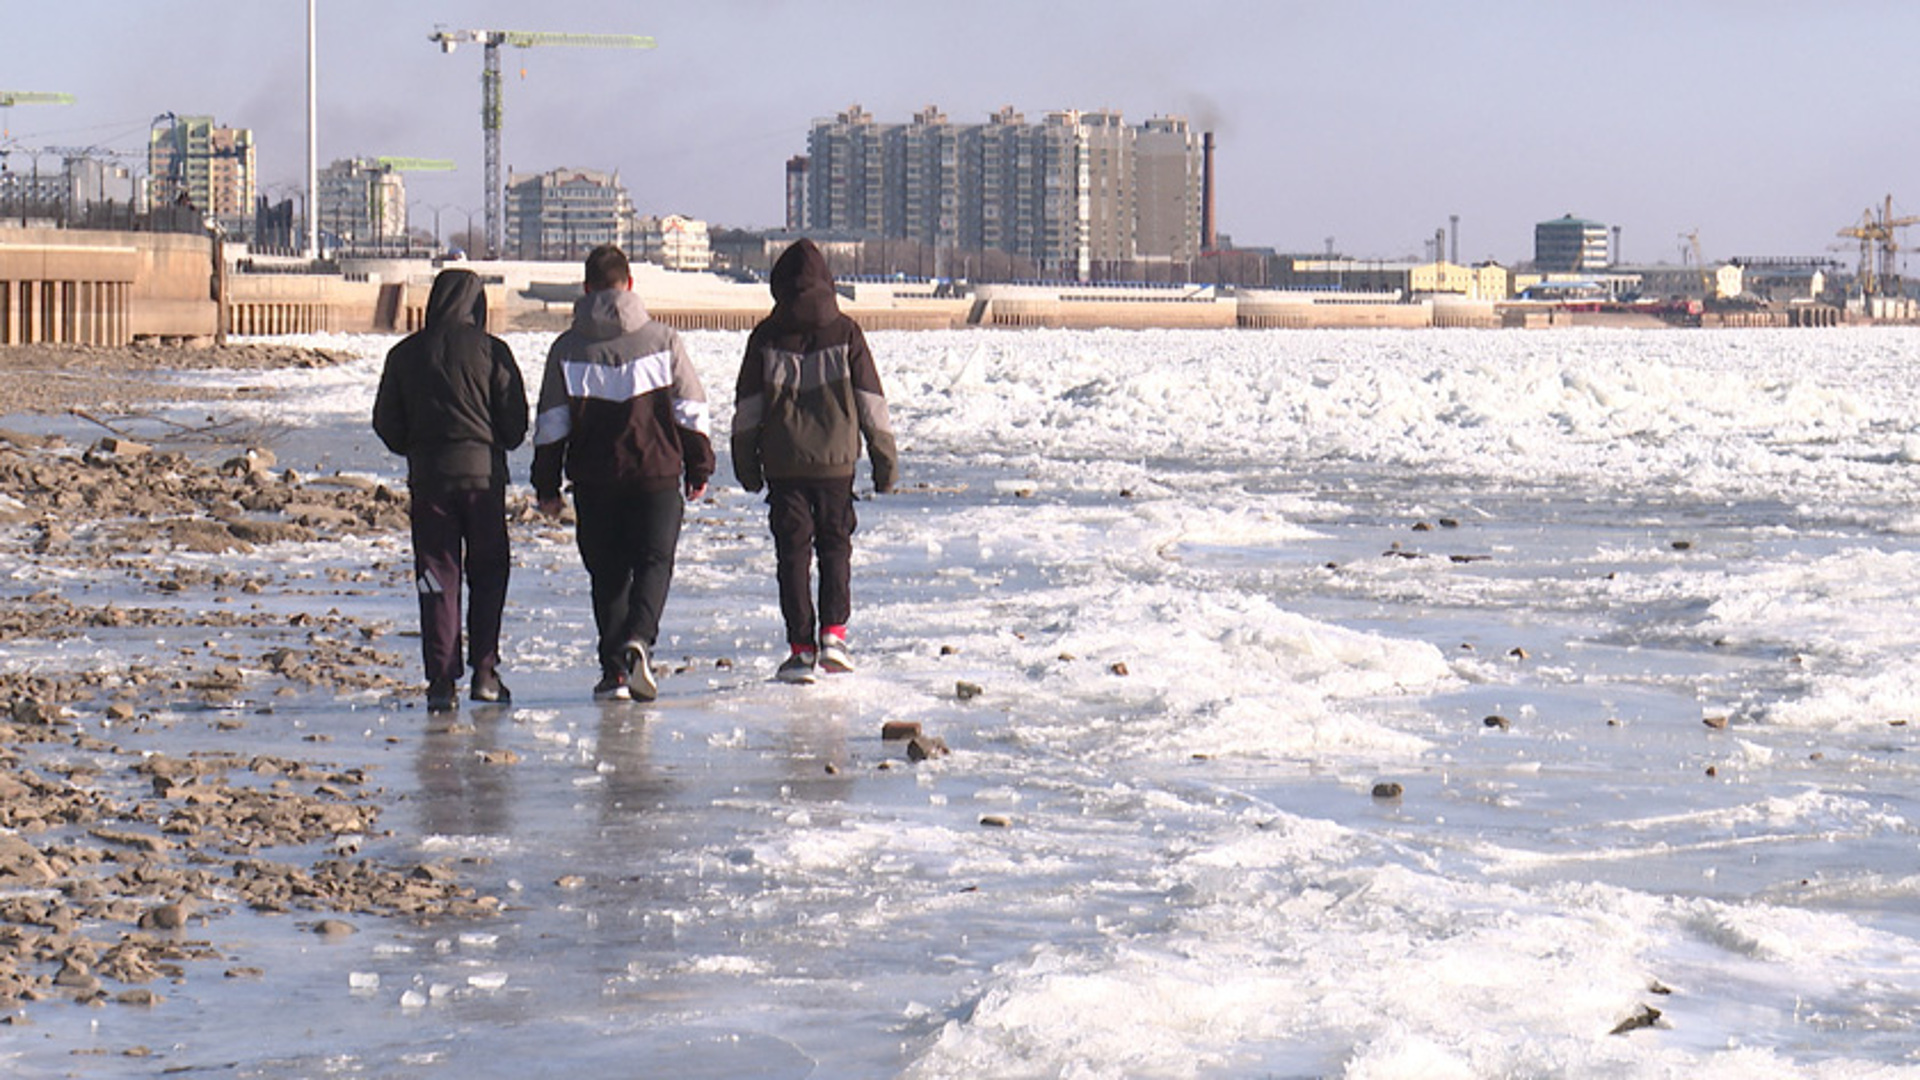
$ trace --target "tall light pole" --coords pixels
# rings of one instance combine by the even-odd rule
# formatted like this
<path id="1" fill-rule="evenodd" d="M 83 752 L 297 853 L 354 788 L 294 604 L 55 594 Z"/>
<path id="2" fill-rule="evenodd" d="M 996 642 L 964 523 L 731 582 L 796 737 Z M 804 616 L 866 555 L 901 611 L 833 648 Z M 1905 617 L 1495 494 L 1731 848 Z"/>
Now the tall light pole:
<path id="1" fill-rule="evenodd" d="M 473 218 L 476 211 L 470 208 L 450 205 L 446 209 L 463 214 L 466 223 L 465 228 L 460 237 L 463 245 L 462 250 L 468 257 L 472 257 L 472 252 L 467 249 L 472 246 L 473 234 Z"/>
<path id="2" fill-rule="evenodd" d="M 317 37 L 316 0 L 307 0 L 307 100 L 308 114 L 307 135 L 306 216 L 303 246 L 303 257 L 309 260 L 316 259 L 318 250 L 317 229 L 317 213 L 313 212 L 317 205 Z"/>
<path id="3" fill-rule="evenodd" d="M 443 250 L 440 227 L 440 212 L 447 207 L 441 204 L 437 204 L 421 201 L 414 204 L 428 210 L 432 213 L 434 246 L 436 255 Z"/>

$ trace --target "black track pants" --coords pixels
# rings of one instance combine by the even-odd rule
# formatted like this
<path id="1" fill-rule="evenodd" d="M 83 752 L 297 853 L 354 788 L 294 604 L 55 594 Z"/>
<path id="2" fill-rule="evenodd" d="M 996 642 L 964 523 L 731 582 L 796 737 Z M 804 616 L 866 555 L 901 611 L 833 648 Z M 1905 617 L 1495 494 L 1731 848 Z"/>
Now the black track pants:
<path id="1" fill-rule="evenodd" d="M 670 586 L 684 510 L 683 494 L 676 488 L 658 492 L 611 491 L 575 486 L 576 542 L 590 579 L 593 609 L 598 633 L 598 655 L 603 673 L 621 670 L 621 653 L 627 642 L 638 641 L 653 649 Z"/>
<path id="2" fill-rule="evenodd" d="M 768 481 L 769 522 L 775 544 L 779 593 L 789 644 L 815 645 L 817 628 L 847 624 L 851 614 L 851 538 L 857 527 L 852 477 L 836 480 L 806 482 Z M 810 574 L 817 556 L 819 571 L 817 623 Z"/>

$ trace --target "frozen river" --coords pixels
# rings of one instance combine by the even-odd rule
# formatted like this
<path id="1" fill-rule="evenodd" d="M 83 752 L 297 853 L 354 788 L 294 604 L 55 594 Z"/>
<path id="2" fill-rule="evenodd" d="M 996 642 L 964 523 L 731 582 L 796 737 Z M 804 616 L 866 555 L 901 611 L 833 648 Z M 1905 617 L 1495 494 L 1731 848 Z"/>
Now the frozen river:
<path id="1" fill-rule="evenodd" d="M 0 1036 L 0 1064 L 17 1076 L 398 1077 L 1806 1077 L 1920 1076 L 1920 423 L 1919 332 L 1879 329 L 1764 332 L 964 332 L 872 335 L 901 442 L 906 491 L 860 504 L 852 633 L 861 672 L 801 688 L 770 682 L 782 637 L 761 504 L 727 482 L 691 512 L 657 658 L 678 664 L 654 705 L 595 705 L 586 581 L 565 530 L 518 526 L 504 669 L 517 703 L 430 724 L 414 702 L 294 700 L 236 737 L 184 724 L 156 737 L 370 763 L 390 805 L 367 855 L 444 855 L 508 910 L 488 922 L 424 927 L 357 916 L 358 935 L 322 941 L 285 916 L 217 919 L 202 934 L 266 975 L 242 983 L 199 972 L 152 1010 L 33 1006 L 33 1024 Z M 247 375 L 284 392 L 251 415 L 273 425 L 281 465 L 399 476 L 365 424 L 390 337 L 303 339 L 365 356 L 339 369 Z M 357 617 L 414 626 L 405 537 L 249 556 L 287 567 L 379 571 L 336 604 Z M 742 334 L 688 335 L 725 434 Z M 879 733 L 886 720 L 917 721 L 953 754 L 916 764 Z M 546 336 L 509 338 L 536 386 Z"/>

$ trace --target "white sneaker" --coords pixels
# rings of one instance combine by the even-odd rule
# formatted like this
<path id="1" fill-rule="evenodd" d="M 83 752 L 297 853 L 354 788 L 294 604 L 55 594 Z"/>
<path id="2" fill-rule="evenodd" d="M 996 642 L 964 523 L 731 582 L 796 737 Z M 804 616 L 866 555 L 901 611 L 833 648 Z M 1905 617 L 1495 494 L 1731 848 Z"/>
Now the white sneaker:
<path id="1" fill-rule="evenodd" d="M 845 640 L 834 634 L 823 634 L 819 642 L 818 664 L 820 668 L 830 673 L 850 673 L 855 671 Z"/>
<path id="2" fill-rule="evenodd" d="M 811 651 L 794 652 L 777 670 L 776 677 L 779 681 L 797 684 L 811 684 L 817 681 L 816 670 L 816 654 Z"/>
<path id="3" fill-rule="evenodd" d="M 658 694 L 657 679 L 652 669 L 649 651 L 642 641 L 630 641 L 624 646 L 622 654 L 628 670 L 628 686 L 631 699 L 642 701 L 654 701 Z"/>

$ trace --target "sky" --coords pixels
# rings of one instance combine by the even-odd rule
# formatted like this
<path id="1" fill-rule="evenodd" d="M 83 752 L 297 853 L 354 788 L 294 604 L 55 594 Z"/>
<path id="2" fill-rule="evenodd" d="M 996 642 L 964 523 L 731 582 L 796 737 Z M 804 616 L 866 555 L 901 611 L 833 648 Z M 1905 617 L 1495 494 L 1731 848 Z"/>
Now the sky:
<path id="1" fill-rule="evenodd" d="M 1131 123 L 1174 113 L 1216 132 L 1219 230 L 1240 245 L 1385 259 L 1418 256 L 1455 214 L 1462 261 L 1529 259 L 1534 224 L 1570 213 L 1621 228 L 1621 262 L 1675 262 L 1693 232 L 1707 258 L 1817 255 L 1853 263 L 1858 245 L 1837 235 L 1891 195 L 1896 215 L 1920 211 L 1920 140 L 1909 133 L 1919 93 L 1920 5 L 1903 0 L 1511 2 L 1212 0 L 1204 4 L 1102 0 L 714 0 L 557 5 L 526 0 L 317 0 L 319 160 L 386 155 L 453 159 L 457 171 L 408 175 L 413 222 L 450 234 L 482 216 L 483 174 L 478 47 L 443 54 L 428 38 L 437 27 L 651 35 L 657 49 L 505 48 L 504 165 L 523 174 L 564 167 L 617 171 L 641 213 L 681 213 L 727 227 L 781 226 L 785 160 L 804 151 L 809 124 L 859 103 L 883 122 L 903 122 L 931 103 L 955 122 L 978 122 L 1008 104 L 1035 120 L 1055 108 L 1119 109 Z M 275 195 L 299 188 L 306 172 L 306 0 L 0 0 L 0 90 L 69 92 L 75 103 L 0 109 L 10 159 L 24 168 L 33 149 L 81 145 L 140 152 L 156 114 L 205 115 L 255 132 L 262 185 Z"/>

